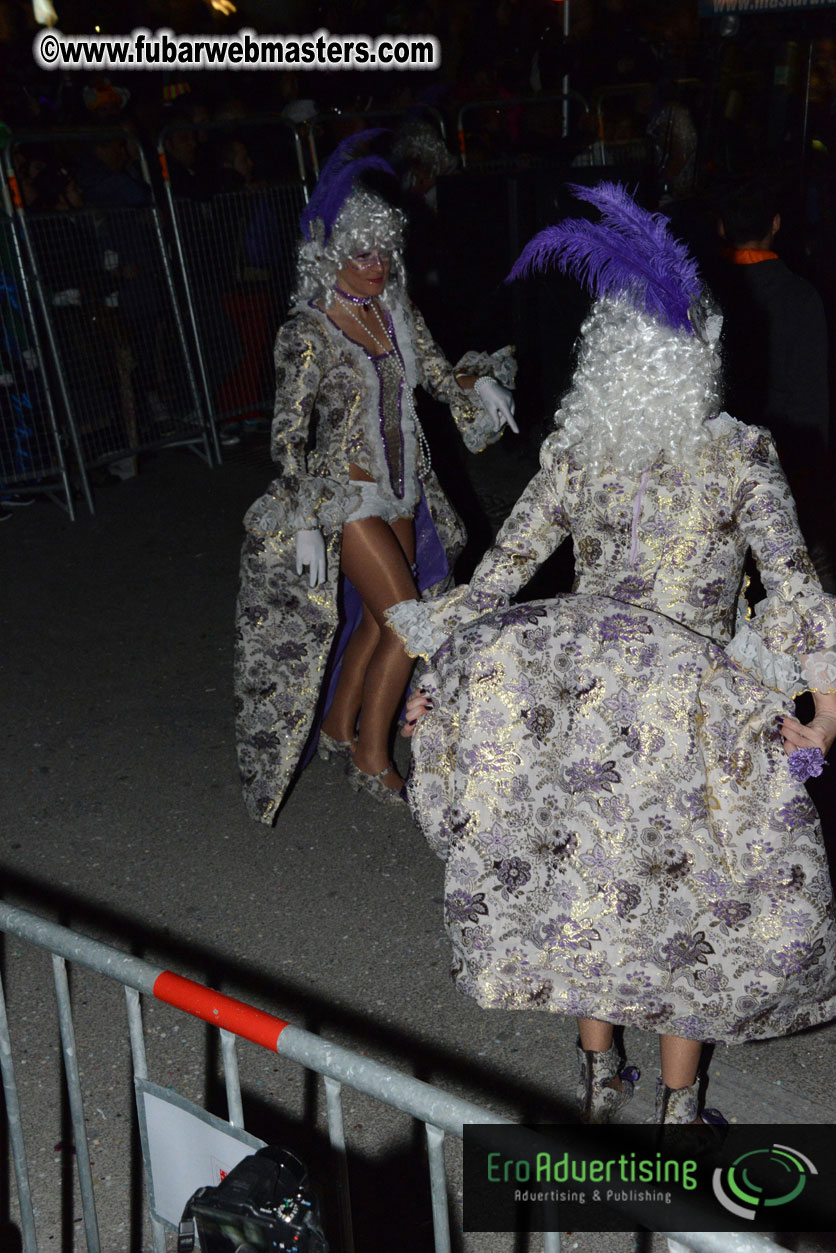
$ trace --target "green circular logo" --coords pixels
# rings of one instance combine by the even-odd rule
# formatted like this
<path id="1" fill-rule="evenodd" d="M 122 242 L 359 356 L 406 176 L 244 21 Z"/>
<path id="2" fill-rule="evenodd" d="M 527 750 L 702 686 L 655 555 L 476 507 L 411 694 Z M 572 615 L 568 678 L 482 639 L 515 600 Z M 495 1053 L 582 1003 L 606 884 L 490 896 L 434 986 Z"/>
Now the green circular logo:
<path id="1" fill-rule="evenodd" d="M 723 1206 L 732 1213 L 747 1220 L 752 1220 L 765 1208 L 782 1206 L 796 1199 L 804 1189 L 808 1175 L 818 1174 L 816 1167 L 803 1153 L 788 1146 L 774 1144 L 769 1148 L 751 1150 L 742 1154 L 729 1166 L 716 1168 L 713 1177 L 714 1194 Z"/>

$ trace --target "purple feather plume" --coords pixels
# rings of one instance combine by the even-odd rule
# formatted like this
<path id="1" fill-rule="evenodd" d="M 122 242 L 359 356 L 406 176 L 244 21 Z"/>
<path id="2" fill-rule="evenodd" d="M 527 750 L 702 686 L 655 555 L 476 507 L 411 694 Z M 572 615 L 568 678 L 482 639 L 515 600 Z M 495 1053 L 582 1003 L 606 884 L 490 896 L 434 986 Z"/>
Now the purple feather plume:
<path id="1" fill-rule="evenodd" d="M 358 146 L 370 144 L 381 135 L 388 133 L 388 128 L 371 128 L 352 135 L 341 141 L 322 168 L 318 181 L 309 201 L 300 217 L 300 227 L 304 236 L 310 240 L 312 225 L 316 219 L 322 219 L 326 241 L 330 235 L 335 222 L 359 175 L 372 168 L 395 176 L 391 166 L 383 157 L 372 155 L 358 158 L 353 155 Z"/>
<path id="2" fill-rule="evenodd" d="M 553 265 L 578 279 L 596 298 L 629 294 L 637 306 L 675 328 L 691 328 L 688 311 L 702 289 L 697 266 L 684 244 L 672 237 L 666 217 L 641 209 L 620 184 L 603 182 L 592 188 L 571 185 L 572 193 L 599 208 L 603 219 L 596 224 L 583 219 L 568 219 L 539 233 L 526 245 L 506 281 L 541 272 Z"/>

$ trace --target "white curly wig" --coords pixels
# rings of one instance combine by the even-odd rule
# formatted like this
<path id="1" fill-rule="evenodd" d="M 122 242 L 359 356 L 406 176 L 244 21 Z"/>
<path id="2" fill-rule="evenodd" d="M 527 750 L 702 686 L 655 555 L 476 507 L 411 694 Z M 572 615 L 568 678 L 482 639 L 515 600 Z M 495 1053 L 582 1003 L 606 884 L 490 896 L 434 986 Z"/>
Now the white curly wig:
<path id="1" fill-rule="evenodd" d="M 311 240 L 301 237 L 297 255 L 297 283 L 291 298 L 291 308 L 303 306 L 312 301 L 329 304 L 332 300 L 339 270 L 343 268 L 350 257 L 377 247 L 391 253 L 391 265 L 387 288 L 389 295 L 401 295 L 407 288 L 402 252 L 406 220 L 404 214 L 381 197 L 363 188 L 356 188 L 346 200 L 326 241 L 321 218 L 314 221 Z"/>
<path id="2" fill-rule="evenodd" d="M 571 453 L 575 461 L 598 473 L 614 469 L 638 474 L 651 465 L 661 453 L 668 462 L 692 467 L 702 446 L 711 438 L 704 422 L 719 412 L 721 388 L 721 365 L 717 345 L 721 321 L 707 306 L 706 330 L 701 336 L 670 326 L 638 308 L 628 295 L 597 300 L 581 327 L 577 367 L 570 387 L 554 417 L 558 428 L 554 447 Z"/>

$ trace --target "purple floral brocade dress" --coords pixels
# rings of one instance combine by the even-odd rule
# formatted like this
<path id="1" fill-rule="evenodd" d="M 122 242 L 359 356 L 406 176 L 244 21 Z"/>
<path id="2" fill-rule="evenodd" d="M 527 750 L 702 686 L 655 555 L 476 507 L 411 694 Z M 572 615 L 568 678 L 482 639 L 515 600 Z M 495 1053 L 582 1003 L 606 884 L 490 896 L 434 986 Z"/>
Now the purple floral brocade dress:
<path id="1" fill-rule="evenodd" d="M 799 689 L 836 690 L 836 601 L 822 593 L 798 529 L 789 490 L 767 434 L 719 416 L 695 474 L 658 461 L 641 480 L 613 474 L 594 477 L 544 443 L 540 471 L 523 494 L 469 585 L 429 603 L 397 606 L 390 618 L 411 651 L 431 660 L 418 679 L 435 704 L 416 730 L 409 790 L 413 810 L 431 846 L 446 860 L 445 917 L 457 986 L 485 1007 L 552 1010 L 698 1039 L 736 1042 L 786 1034 L 836 1017 L 836 916 L 818 816 L 803 786 L 792 778 L 778 727 Z M 575 592 L 549 600 L 511 606 L 512 597 L 569 532 L 577 564 Z M 767 593 L 754 618 L 739 610 L 744 558 L 751 546 Z"/>

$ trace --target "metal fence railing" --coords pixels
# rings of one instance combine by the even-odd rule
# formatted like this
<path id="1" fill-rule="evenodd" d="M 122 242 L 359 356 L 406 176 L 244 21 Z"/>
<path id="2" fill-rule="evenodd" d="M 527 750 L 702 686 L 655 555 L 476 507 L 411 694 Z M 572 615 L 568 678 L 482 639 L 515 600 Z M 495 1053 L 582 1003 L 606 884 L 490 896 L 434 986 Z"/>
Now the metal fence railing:
<path id="1" fill-rule="evenodd" d="M 178 287 L 191 333 L 205 410 L 210 416 L 215 439 L 218 427 L 244 419 L 263 419 L 272 414 L 274 384 L 272 366 L 272 349 L 276 331 L 286 315 L 293 281 L 299 216 L 304 206 L 307 191 L 298 174 L 304 167 L 297 132 L 291 128 L 293 143 L 282 162 L 272 169 L 278 180 L 254 179 L 257 153 L 273 139 L 277 124 L 269 121 L 258 127 L 252 119 L 246 129 L 207 126 L 202 142 L 227 162 L 193 190 L 177 179 L 170 151 L 169 127 L 161 133 L 158 149 L 178 271 Z M 278 126 L 278 137 L 287 144 L 287 124 Z M 298 177 L 288 181 L 295 160 Z"/>
<path id="2" fill-rule="evenodd" d="M 88 1253 L 99 1253 L 103 1247 L 99 1227 L 67 965 L 67 961 L 124 985 L 133 1070 L 138 1089 L 149 1080 L 141 996 L 151 997 L 209 1024 L 220 1033 L 229 1125 L 244 1130 L 244 1113 L 236 1041 L 248 1040 L 321 1076 L 324 1080 L 329 1138 L 336 1159 L 342 1253 L 353 1253 L 354 1243 L 342 1095 L 343 1086 L 366 1095 L 425 1124 L 435 1253 L 449 1253 L 451 1243 L 444 1150 L 445 1135 L 461 1138 L 465 1124 L 478 1123 L 510 1126 L 509 1120 L 227 996 L 6 903 L 0 901 L 0 931 L 51 953 L 76 1165 Z M 23 1132 L 23 1121 L 4 991 L 0 981 L 0 1059 L 24 1253 L 38 1253 L 35 1210 Z M 668 1233 L 670 1253 L 762 1253 L 777 1246 L 764 1236 L 706 1232 Z M 166 1225 L 151 1211 L 154 1253 L 166 1253 Z M 560 1253 L 560 1235 L 554 1232 L 543 1235 L 544 1253 Z M 110 1020 L 100 1026 L 112 1045 L 113 1026 Z M 152 1195 L 149 1166 L 146 1161 L 146 1186 Z"/>
<path id="3" fill-rule="evenodd" d="M 80 464 L 86 470 L 110 465 L 120 477 L 131 477 L 139 452 L 188 445 L 211 463 L 210 446 L 158 208 L 144 154 L 127 131 L 55 132 L 25 137 L 28 151 L 74 152 L 79 166 L 79 199 L 84 198 L 84 207 L 27 206 L 20 196 L 14 210 L 25 264 L 54 369 L 55 383 Z M 7 178 L 14 176 L 8 149 L 5 156 Z"/>
<path id="4" fill-rule="evenodd" d="M 44 494 L 65 507 L 71 519 L 74 515 L 73 497 L 67 468 L 64 444 L 58 426 L 39 336 L 25 279 L 20 249 L 11 214 L 11 201 L 4 183 L 3 203 L 0 207 L 0 509 L 7 493 Z"/>

